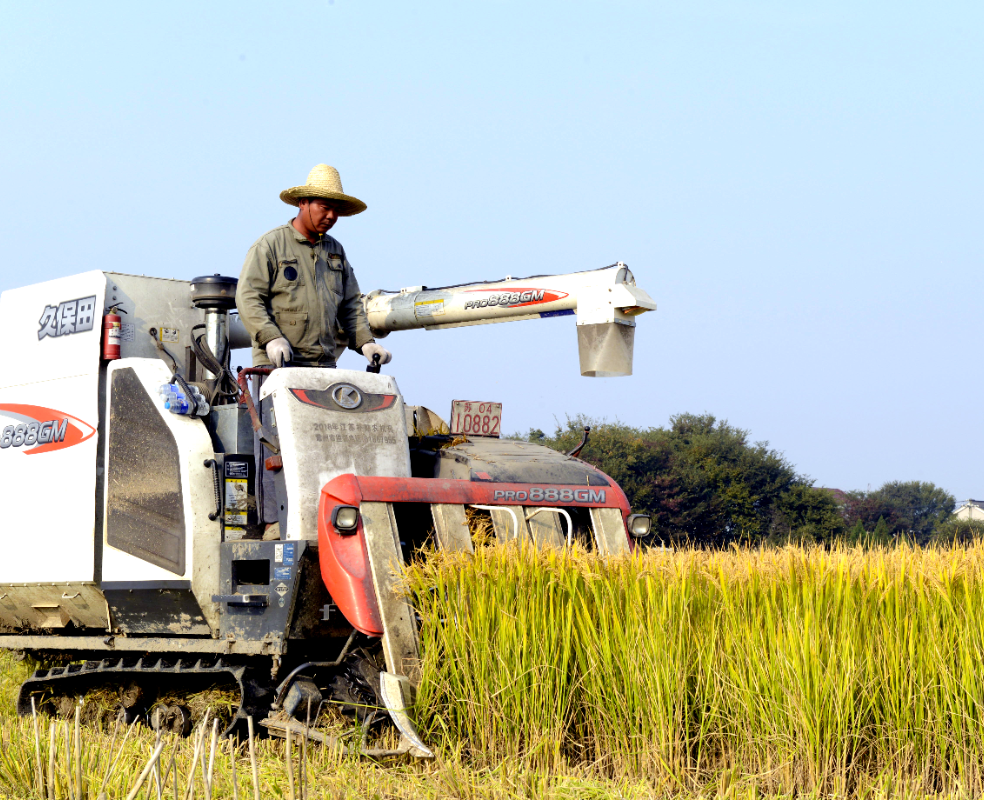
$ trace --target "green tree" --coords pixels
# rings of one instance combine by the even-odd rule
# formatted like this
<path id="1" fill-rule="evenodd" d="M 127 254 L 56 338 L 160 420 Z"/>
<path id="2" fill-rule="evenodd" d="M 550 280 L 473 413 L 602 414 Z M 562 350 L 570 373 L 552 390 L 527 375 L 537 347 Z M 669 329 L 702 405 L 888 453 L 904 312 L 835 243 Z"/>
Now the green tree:
<path id="1" fill-rule="evenodd" d="M 845 542 L 852 545 L 863 544 L 867 542 L 867 534 L 863 524 L 859 519 L 852 528 L 848 532 L 845 537 Z"/>
<path id="2" fill-rule="evenodd" d="M 984 520 L 974 519 L 961 519 L 951 516 L 950 518 L 936 527 L 931 537 L 932 542 L 942 545 L 968 544 L 984 540 Z"/>
<path id="3" fill-rule="evenodd" d="M 884 517 L 880 516 L 869 538 L 869 544 L 882 545 L 889 544 L 892 540 L 892 533 Z"/>
<path id="4" fill-rule="evenodd" d="M 672 417 L 668 428 L 638 429 L 618 423 L 596 422 L 583 417 L 570 418 L 550 436 L 533 438 L 540 431 L 531 431 L 527 438 L 563 451 L 571 450 L 580 440 L 584 425 L 592 425 L 592 434 L 580 457 L 603 470 L 621 485 L 634 509 L 652 514 L 656 537 L 663 541 L 721 546 L 736 541 L 755 543 L 767 540 L 805 539 L 826 540 L 843 531 L 843 520 L 830 494 L 813 488 L 811 480 L 799 475 L 782 454 L 769 448 L 767 442 L 750 443 L 748 433 L 710 415 L 683 414 Z"/>
<path id="5" fill-rule="evenodd" d="M 844 518 L 838 505 L 830 492 L 812 487 L 812 481 L 803 477 L 798 477 L 777 499 L 769 537 L 772 541 L 828 542 L 842 535 L 845 529 Z"/>
<path id="6" fill-rule="evenodd" d="M 924 544 L 930 540 L 936 527 L 945 523 L 950 517 L 955 506 L 955 498 L 943 489 L 927 482 L 913 481 L 904 482 L 892 481 L 872 492 L 849 492 L 845 512 L 848 525 L 860 522 L 870 531 L 881 518 L 892 535 L 909 537 L 917 543 Z"/>
<path id="7" fill-rule="evenodd" d="M 955 507 L 955 498 L 943 489 L 927 482 L 913 481 L 905 482 L 893 481 L 883 485 L 879 492 L 886 502 L 897 511 L 899 522 L 900 532 L 913 536 L 920 544 L 928 541 L 935 527 L 945 522 L 951 515 Z"/>

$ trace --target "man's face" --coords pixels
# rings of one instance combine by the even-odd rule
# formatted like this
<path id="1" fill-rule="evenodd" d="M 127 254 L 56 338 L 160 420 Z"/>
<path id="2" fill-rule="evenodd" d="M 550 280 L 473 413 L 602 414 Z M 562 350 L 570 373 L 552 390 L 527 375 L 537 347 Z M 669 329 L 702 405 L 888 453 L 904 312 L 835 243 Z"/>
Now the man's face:
<path id="1" fill-rule="evenodd" d="M 320 234 L 324 234 L 333 227 L 338 218 L 337 207 L 330 200 L 318 199 L 301 199 L 298 204 L 304 218 L 304 222 L 312 229 Z"/>

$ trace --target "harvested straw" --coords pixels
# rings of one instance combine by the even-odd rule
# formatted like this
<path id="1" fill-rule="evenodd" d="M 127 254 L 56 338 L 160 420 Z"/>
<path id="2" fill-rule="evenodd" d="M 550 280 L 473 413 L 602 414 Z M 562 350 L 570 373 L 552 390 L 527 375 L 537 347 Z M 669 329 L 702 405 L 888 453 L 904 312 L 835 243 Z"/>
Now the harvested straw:
<path id="1" fill-rule="evenodd" d="M 154 766 L 157 762 L 164 747 L 164 743 L 162 741 L 155 749 L 150 759 L 140 774 L 135 784 L 127 796 L 126 800 L 135 800 L 140 789 L 143 785 Z"/>
<path id="2" fill-rule="evenodd" d="M 249 748 L 254 794 L 254 800 L 260 800 L 260 788 L 257 763 L 254 744 L 254 723 L 251 715 L 247 717 L 248 726 Z"/>

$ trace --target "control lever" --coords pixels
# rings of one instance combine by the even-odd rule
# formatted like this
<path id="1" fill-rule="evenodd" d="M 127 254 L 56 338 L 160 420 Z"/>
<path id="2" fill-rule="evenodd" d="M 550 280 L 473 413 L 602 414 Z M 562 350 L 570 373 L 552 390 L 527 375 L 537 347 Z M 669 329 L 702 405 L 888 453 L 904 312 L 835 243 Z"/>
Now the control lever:
<path id="1" fill-rule="evenodd" d="M 372 363 L 366 367 L 366 372 L 378 374 L 380 372 L 381 364 L 380 353 L 374 353 Z"/>

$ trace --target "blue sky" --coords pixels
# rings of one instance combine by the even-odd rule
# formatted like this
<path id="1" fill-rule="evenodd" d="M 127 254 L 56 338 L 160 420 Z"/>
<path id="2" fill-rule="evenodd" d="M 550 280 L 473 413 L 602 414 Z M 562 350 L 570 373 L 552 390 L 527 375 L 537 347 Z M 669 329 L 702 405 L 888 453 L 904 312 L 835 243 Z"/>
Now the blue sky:
<path id="1" fill-rule="evenodd" d="M 669 3 L 567 2 L 408 3 L 339 1 L 316 3 L 1 3 L 0 12 L 0 290 L 95 268 L 180 278 L 219 272 L 237 276 L 250 243 L 292 215 L 277 196 L 321 161 L 338 167 L 346 190 L 366 201 L 370 210 L 335 227 L 365 290 L 589 269 L 624 260 L 660 307 L 639 319 L 633 377 L 593 380 L 578 376 L 576 337 L 572 318 L 390 336 L 394 373 L 406 398 L 447 415 L 452 399 L 501 400 L 506 430 L 546 429 L 578 412 L 644 426 L 665 425 L 676 412 L 713 413 L 769 442 L 820 485 L 860 490 L 890 480 L 930 480 L 962 498 L 982 496 L 979 346 L 984 242 L 981 219 L 984 51 L 979 44 L 984 8 L 980 3 L 714 2 Z M 362 368 L 354 353 L 341 366 Z"/>

